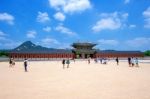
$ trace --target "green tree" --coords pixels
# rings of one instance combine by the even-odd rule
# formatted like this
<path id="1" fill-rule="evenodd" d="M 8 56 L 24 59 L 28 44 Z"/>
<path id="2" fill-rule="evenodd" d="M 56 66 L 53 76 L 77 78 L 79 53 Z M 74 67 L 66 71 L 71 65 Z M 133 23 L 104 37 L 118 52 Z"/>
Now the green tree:
<path id="1" fill-rule="evenodd" d="M 4 51 L 0 51 L 0 57 L 4 56 L 8 56 L 10 54 L 8 52 Z"/>
<path id="2" fill-rule="evenodd" d="M 150 50 L 148 50 L 144 52 L 145 57 L 146 56 L 150 56 Z"/>

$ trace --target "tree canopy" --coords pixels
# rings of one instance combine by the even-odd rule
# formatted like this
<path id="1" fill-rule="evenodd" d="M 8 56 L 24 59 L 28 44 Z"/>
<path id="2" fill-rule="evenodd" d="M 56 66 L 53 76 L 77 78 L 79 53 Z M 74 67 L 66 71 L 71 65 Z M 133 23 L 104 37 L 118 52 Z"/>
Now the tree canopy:
<path id="1" fill-rule="evenodd" d="M 144 52 L 145 57 L 146 56 L 150 56 L 150 50 L 148 50 Z"/>

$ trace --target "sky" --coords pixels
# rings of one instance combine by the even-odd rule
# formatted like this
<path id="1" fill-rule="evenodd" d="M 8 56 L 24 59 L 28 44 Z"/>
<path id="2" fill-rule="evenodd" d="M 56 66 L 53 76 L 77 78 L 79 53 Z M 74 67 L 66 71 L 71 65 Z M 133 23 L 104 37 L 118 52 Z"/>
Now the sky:
<path id="1" fill-rule="evenodd" d="M 89 42 L 97 44 L 96 49 L 105 50 L 137 50 L 141 51 L 150 50 L 150 0 L 0 0 L 0 49 L 12 49 L 16 47 L 22 43 L 26 41 L 31 41 L 36 44 L 46 47 L 53 48 L 71 48 L 71 44 L 75 42 Z"/>

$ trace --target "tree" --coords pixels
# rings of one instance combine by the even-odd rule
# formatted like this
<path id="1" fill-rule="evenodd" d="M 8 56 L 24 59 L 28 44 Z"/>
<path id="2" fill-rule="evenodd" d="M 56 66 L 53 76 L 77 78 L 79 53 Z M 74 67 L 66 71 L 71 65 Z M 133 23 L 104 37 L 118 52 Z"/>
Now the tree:
<path id="1" fill-rule="evenodd" d="M 0 51 L 0 57 L 4 56 L 8 56 L 10 54 L 6 51 Z"/>
<path id="2" fill-rule="evenodd" d="M 146 56 L 150 56 L 150 50 L 148 50 L 144 52 L 145 57 Z"/>

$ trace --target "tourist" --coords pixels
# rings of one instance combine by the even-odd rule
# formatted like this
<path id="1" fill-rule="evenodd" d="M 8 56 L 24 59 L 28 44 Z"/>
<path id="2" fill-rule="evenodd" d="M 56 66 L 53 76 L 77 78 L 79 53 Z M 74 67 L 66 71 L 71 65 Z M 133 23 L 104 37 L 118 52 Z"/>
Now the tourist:
<path id="1" fill-rule="evenodd" d="M 64 70 L 65 67 L 65 59 L 62 60 L 63 68 Z"/>
<path id="2" fill-rule="evenodd" d="M 135 58 L 135 61 L 136 67 L 139 67 L 138 60 L 138 58 Z"/>
<path id="3" fill-rule="evenodd" d="M 25 58 L 24 63 L 25 72 L 28 72 L 27 68 L 28 64 L 28 60 L 26 59 Z"/>
<path id="4" fill-rule="evenodd" d="M 102 65 L 103 60 L 104 59 L 100 58 L 100 62 Z"/>
<path id="5" fill-rule="evenodd" d="M 75 62 L 75 58 L 73 58 L 74 64 Z"/>
<path id="6" fill-rule="evenodd" d="M 134 65 L 134 58 L 132 56 L 131 61 L 132 68 Z"/>
<path id="7" fill-rule="evenodd" d="M 97 63 L 97 58 L 94 59 L 95 63 Z"/>
<path id="8" fill-rule="evenodd" d="M 69 67 L 70 62 L 69 57 L 66 62 L 67 66 L 68 69 Z"/>
<path id="9" fill-rule="evenodd" d="M 88 64 L 90 64 L 90 56 L 88 59 Z"/>
<path id="10" fill-rule="evenodd" d="M 12 67 L 16 66 L 15 65 L 15 61 L 13 57 L 12 59 Z"/>
<path id="11" fill-rule="evenodd" d="M 132 58 L 128 57 L 128 62 L 130 68 L 131 66 L 131 59 Z"/>
<path id="12" fill-rule="evenodd" d="M 117 56 L 116 61 L 118 66 L 119 64 L 119 60 Z"/>
<path id="13" fill-rule="evenodd" d="M 102 64 L 107 64 L 107 58 L 103 58 Z"/>
<path id="14" fill-rule="evenodd" d="M 9 61 L 9 67 L 12 67 L 12 62 L 13 64 L 12 59 L 13 58 L 10 58 Z"/>

